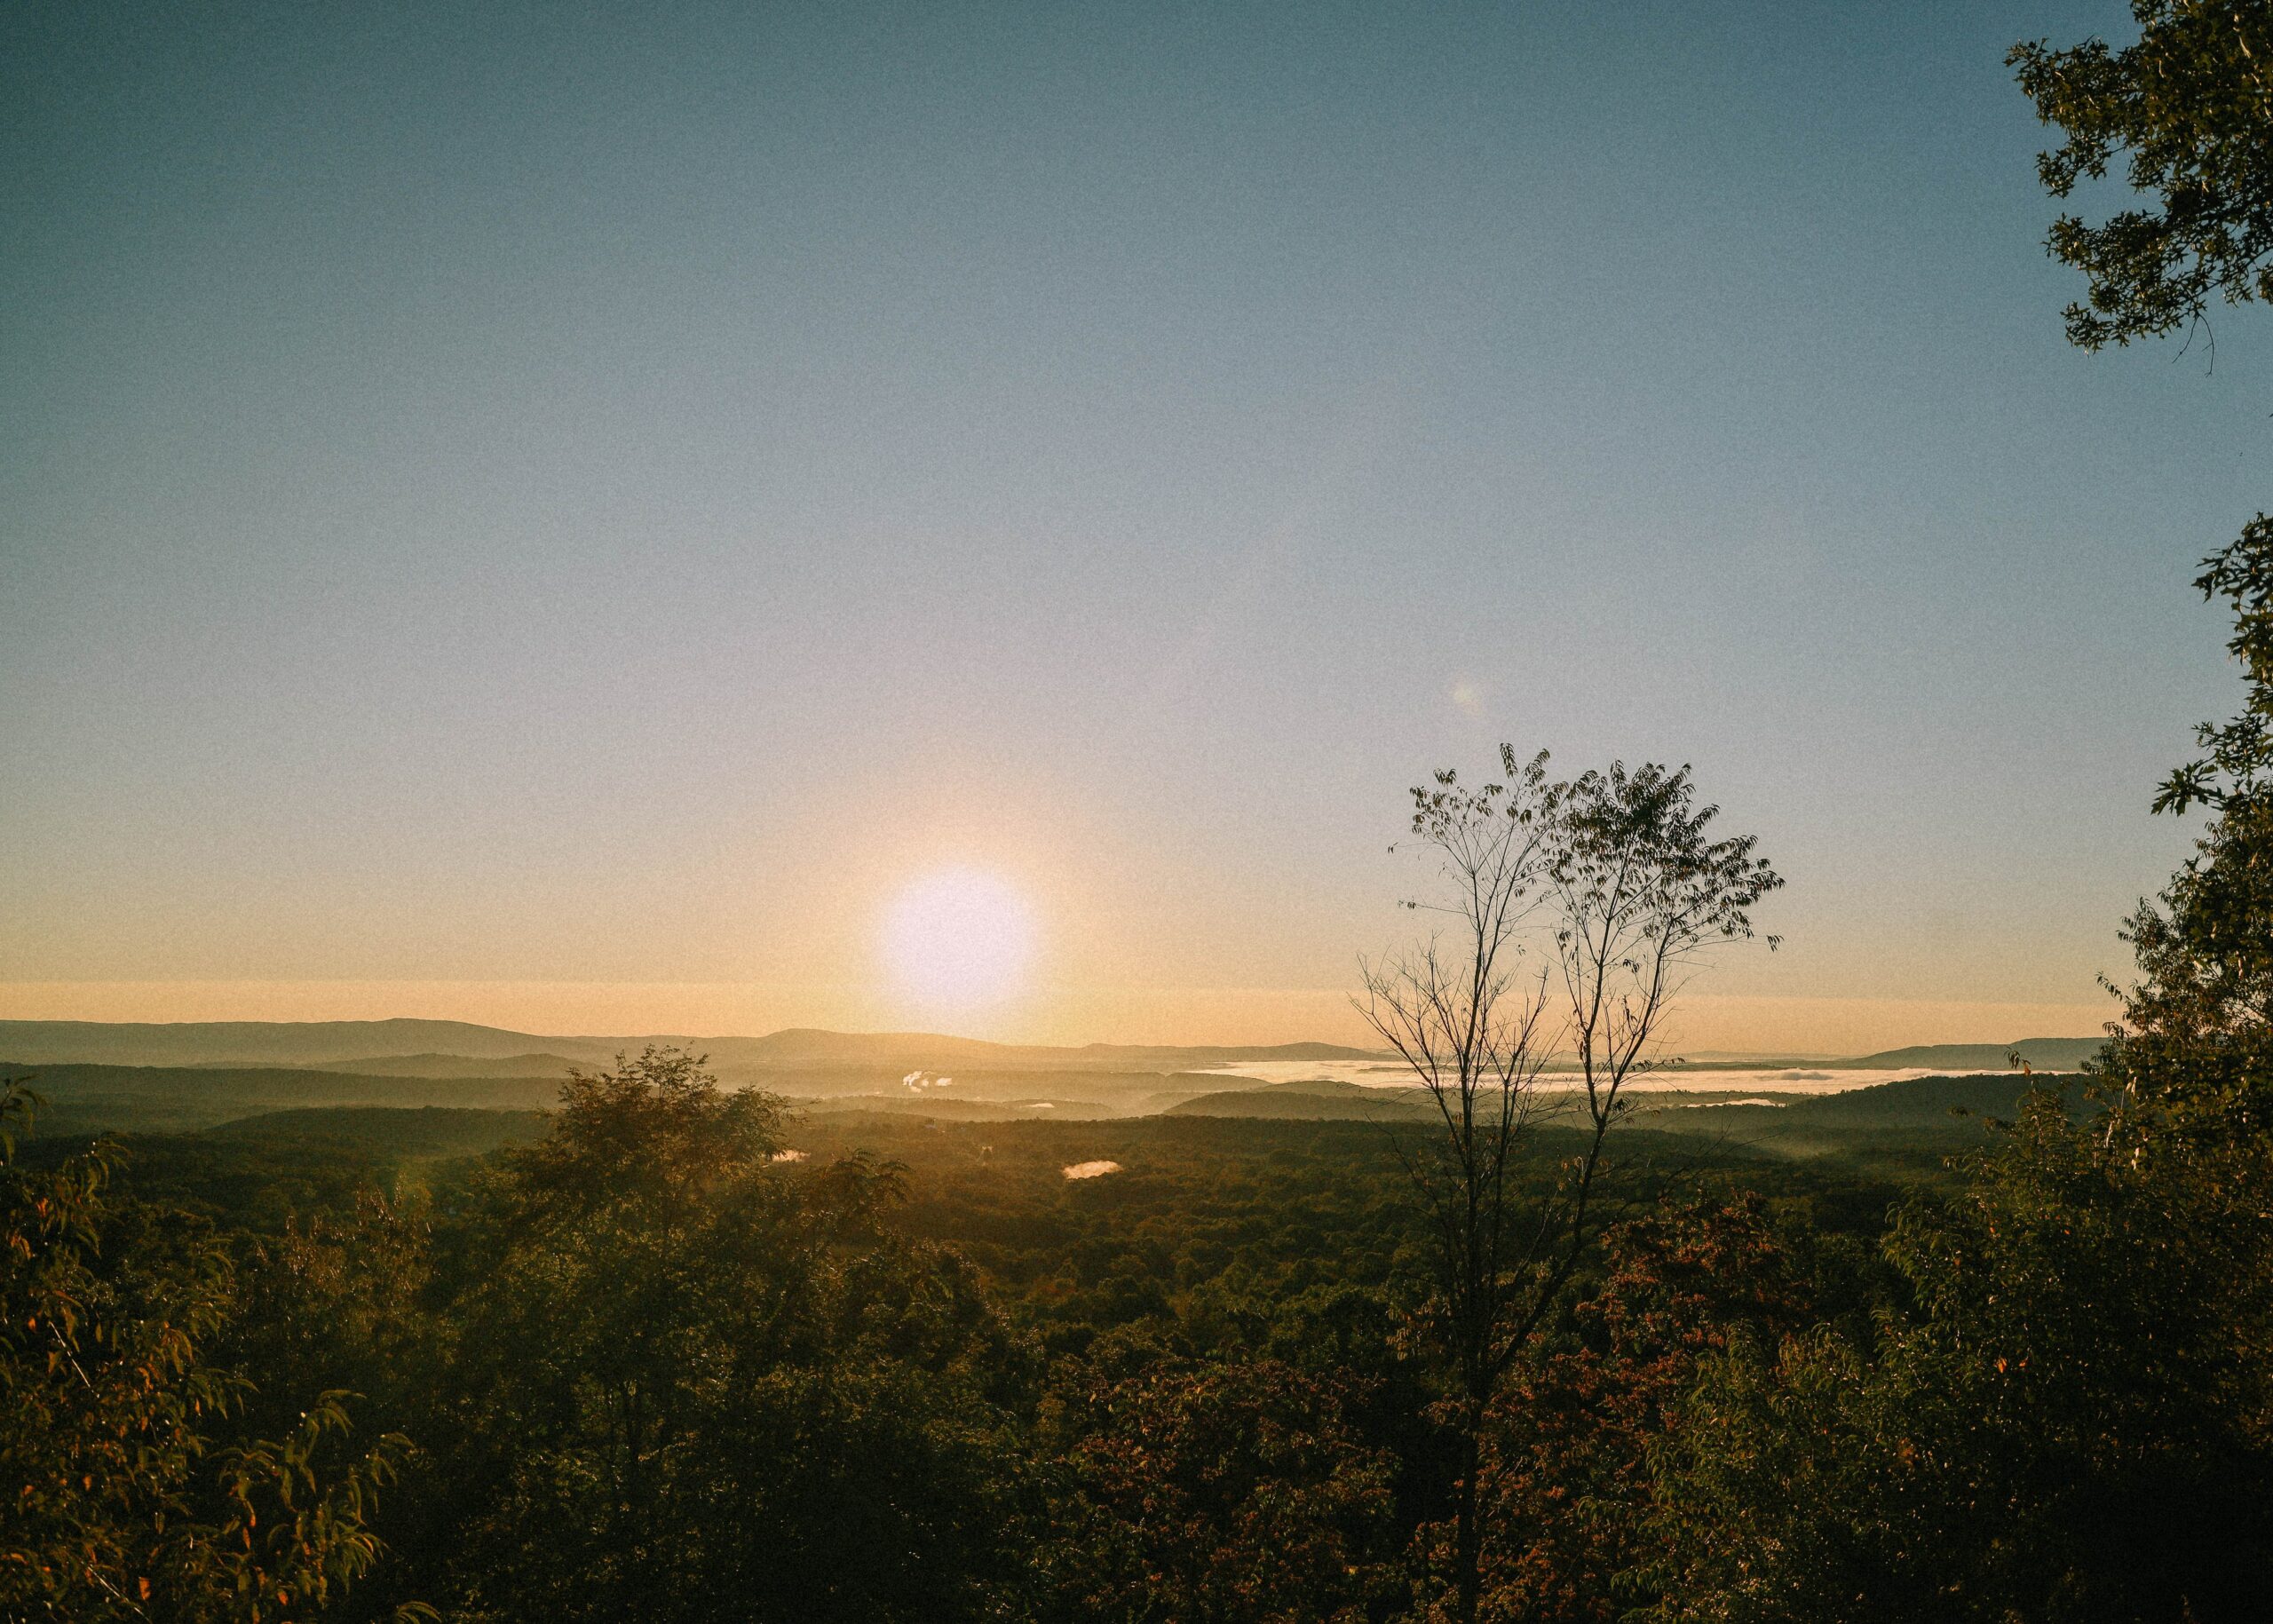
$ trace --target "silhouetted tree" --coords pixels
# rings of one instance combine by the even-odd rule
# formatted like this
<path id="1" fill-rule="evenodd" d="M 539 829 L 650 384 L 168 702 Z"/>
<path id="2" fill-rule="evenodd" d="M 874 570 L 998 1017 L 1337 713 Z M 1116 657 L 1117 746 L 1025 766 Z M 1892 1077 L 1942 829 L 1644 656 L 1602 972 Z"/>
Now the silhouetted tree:
<path id="1" fill-rule="evenodd" d="M 2173 1129 L 2183 1128 L 2196 1153 L 2207 1154 L 2217 1139 L 2242 1145 L 2273 1133 L 2273 523 L 2260 516 L 2233 545 L 2206 562 L 2199 586 L 2232 604 L 2237 630 L 2229 646 L 2247 680 L 2244 711 L 2232 721 L 2198 730 L 2206 755 L 2173 773 L 2156 802 L 2157 811 L 2180 812 L 2202 804 L 2216 814 L 2192 855 L 2155 905 L 2143 902 L 2126 924 L 2141 973 L 2125 993 L 2124 1016 L 2095 1071 L 2118 1100 L 2126 1129 L 2150 1113 Z"/>
<path id="2" fill-rule="evenodd" d="M 1420 1137 L 1406 1163 L 1430 1223 L 1433 1297 L 1424 1333 L 1451 1378 L 1450 1414 L 1459 1448 L 1451 1563 L 1456 1618 L 1469 1624 L 1477 1615 L 1481 1534 L 1478 1489 L 1485 1414 L 1506 1374 L 1559 1302 L 1596 1227 L 1605 1146 L 1628 1107 L 1626 1084 L 1655 1062 L 1661 1022 L 1687 969 L 1707 947 L 1752 936 L 1751 908 L 1780 882 L 1747 838 L 1709 839 L 1715 806 L 1697 806 L 1687 769 L 1611 767 L 1564 782 L 1548 781 L 1544 752 L 1525 763 L 1502 746 L 1503 780 L 1469 790 L 1450 770 L 1414 791 L 1413 841 L 1435 861 L 1441 894 L 1421 904 L 1451 923 L 1403 955 L 1366 965 L 1361 1011 L 1435 1103 L 1436 1129 Z M 1537 1130 L 1551 1120 L 1577 1130 L 1577 1147 L 1548 1177 L 1522 1168 Z M 1573 1058 L 1568 1087 L 1547 1087 L 1543 1074 L 1559 1053 Z"/>
<path id="3" fill-rule="evenodd" d="M 2127 179 L 2156 206 L 2122 210 L 2098 225 L 2063 216 L 2051 229 L 2047 245 L 2053 256 L 2085 272 L 2088 296 L 2065 311 L 2070 338 L 2087 349 L 2160 335 L 2203 320 L 2212 296 L 2235 303 L 2273 297 L 2273 11 L 2266 0 L 2132 0 L 2142 37 L 2119 51 L 2097 38 L 2062 50 L 2037 42 L 2016 46 L 2008 58 L 2043 122 L 2056 126 L 2066 139 L 2038 161 L 2040 178 L 2052 196 L 2066 199 L 2080 181 L 2103 178 L 2112 160 L 2127 156 Z"/>

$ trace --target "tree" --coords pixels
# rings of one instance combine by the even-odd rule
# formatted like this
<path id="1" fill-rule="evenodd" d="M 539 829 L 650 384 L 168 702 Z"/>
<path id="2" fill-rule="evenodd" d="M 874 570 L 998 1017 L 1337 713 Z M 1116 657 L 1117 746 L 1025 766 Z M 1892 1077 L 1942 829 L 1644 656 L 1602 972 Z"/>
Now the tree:
<path id="1" fill-rule="evenodd" d="M 2039 157 L 2039 176 L 2054 198 L 2067 199 L 2079 181 L 2103 179 L 2112 159 L 2127 154 L 2129 184 L 2159 206 L 2123 210 L 2095 226 L 2071 215 L 2058 219 L 2047 240 L 2051 254 L 2087 273 L 2089 295 L 2065 311 L 2071 341 L 2088 349 L 2165 334 L 2204 320 L 2213 295 L 2232 303 L 2273 298 L 2273 6 L 2265 0 L 2132 0 L 2142 37 L 2120 51 L 2096 39 L 2058 51 L 2039 42 L 2016 45 L 2008 58 L 2042 120 L 2064 133 L 2063 144 Z"/>
<path id="2" fill-rule="evenodd" d="M 2203 320 L 2213 295 L 2235 304 L 2273 298 L 2273 0 L 2133 0 L 2141 37 L 2120 51 L 2096 39 L 2057 51 L 2040 42 L 2017 44 L 2007 58 L 2041 118 L 2065 139 L 2039 158 L 2039 178 L 2053 197 L 2066 199 L 2080 181 L 2104 179 L 2111 161 L 2128 154 L 2128 184 L 2154 205 L 2119 210 L 2097 226 L 2065 215 L 2051 229 L 2049 251 L 2087 273 L 2089 297 L 2066 311 L 2071 341 L 2089 349 L 2163 334 Z M 2197 589 L 2232 604 L 2237 629 L 2229 645 L 2248 683 L 2241 716 L 2197 731 L 2203 755 L 2173 772 L 2153 802 L 2158 813 L 2210 807 L 2218 816 L 2158 905 L 2143 902 L 2125 925 L 2141 969 L 2098 1073 L 2135 1129 L 2147 1109 L 2248 1137 L 2273 1126 L 2273 520 L 2260 513 L 2231 544 L 2204 560 Z"/>
<path id="3" fill-rule="evenodd" d="M 2200 804 L 2216 816 L 2157 905 L 2142 901 L 2125 926 L 2141 975 L 2125 992 L 2124 1014 L 2095 1069 L 2103 1087 L 2119 1097 L 2127 1131 L 2142 1128 L 2145 1113 L 2185 1133 L 2198 1152 L 2214 1138 L 2234 1147 L 2273 1134 L 2273 523 L 2261 515 L 2234 544 L 2206 561 L 2198 586 L 2232 603 L 2236 630 L 2229 646 L 2247 679 L 2244 710 L 2233 721 L 2197 730 L 2205 755 L 2172 773 L 2155 802 L 2156 811 L 2182 813 Z"/>
<path id="4" fill-rule="evenodd" d="M 1612 767 L 1550 783 L 1544 752 L 1525 763 L 1502 746 L 1502 779 L 1469 790 L 1448 770 L 1414 791 L 1413 842 L 1435 862 L 1442 897 L 1422 905 L 1451 922 L 1444 931 L 1393 957 L 1365 966 L 1361 1013 L 1409 1068 L 1437 1109 L 1435 1125 L 1406 1160 L 1429 1222 L 1434 1297 L 1425 1332 L 1451 1379 L 1450 1412 L 1459 1451 L 1451 1561 L 1455 1616 L 1467 1624 L 1477 1616 L 1481 1538 L 1478 1491 L 1486 1414 L 1507 1372 L 1560 1301 L 1596 1226 L 1600 1176 L 1612 1129 L 1627 1112 L 1626 1085 L 1657 1061 L 1661 1023 L 1686 970 L 1708 947 L 1752 936 L 1751 909 L 1781 882 L 1745 836 L 1713 841 L 1707 833 L 1718 808 L 1696 805 L 1688 769 Z M 1542 1127 L 1576 1127 L 1576 1147 L 1547 1177 L 1526 1166 Z M 1548 1087 L 1546 1068 L 1563 1052 L 1572 1057 L 1573 1085 Z M 1538 967 L 1518 978 L 1527 952 Z"/>
<path id="5" fill-rule="evenodd" d="M 1626 1616 L 1625 1581 L 1649 1549 L 1653 1493 L 1652 1459 L 1701 1363 L 1746 1338 L 1773 1341 L 1813 1321 L 1821 1304 L 1791 1247 L 1773 1231 L 1758 1195 L 1741 1193 L 1663 1202 L 1604 1232 L 1600 1279 L 1572 1302 L 1565 1325 L 1515 1367 L 1488 1420 L 1493 1439 L 1485 1481 L 1484 1611 L 1493 1618 L 1604 1621 Z"/>
<path id="6" fill-rule="evenodd" d="M 1739 1341 L 1707 1364 L 1657 1446 L 1654 1543 L 1667 1559 L 1647 1565 L 1656 1620 L 2143 1620 L 2199 1624 L 2262 1617 L 2264 1575 L 2273 1569 L 2272 1279 L 2261 1258 L 2262 1224 L 2179 1162 L 2146 1155 L 2101 1123 L 2074 1124 L 2055 1092 L 2039 1089 L 1949 1200 L 1915 1200 L 1899 1212 L 1885 1250 L 1908 1287 L 1909 1304 L 1861 1339 L 1824 1327 L 1780 1341 Z"/>
<path id="7" fill-rule="evenodd" d="M 279 1440 L 233 1432 L 251 1384 L 208 1357 L 231 1311 L 234 1272 L 222 1247 L 173 1223 L 144 1224 L 107 1193 L 121 1155 L 103 1143 L 46 1172 L 18 1165 L 8 1132 L 34 1104 L 20 1082 L 0 1088 L 0 1477 L 9 1494 L 0 1522 L 0 1616 L 26 1620 L 127 1620 L 162 1617 L 192 1624 L 251 1624 L 320 1615 L 379 1558 L 382 1548 L 365 1524 L 376 1488 L 391 1477 L 408 1446 L 394 1437 L 342 1463 L 348 1394 L 329 1391 L 313 1400 Z M 432 1616 L 413 1606 L 400 1616 Z"/>
<path id="8" fill-rule="evenodd" d="M 1366 1619 L 1369 1594 L 1382 1589 L 1372 1563 L 1384 1542 L 1392 1501 L 1389 1461 L 1358 1440 L 1344 1412 L 1355 1395 L 1348 1378 L 1309 1374 L 1271 1359 L 1203 1362 L 1160 1355 L 1129 1374 L 1094 1372 L 1057 1402 L 1052 1430 L 1063 1433 L 1068 1491 L 1058 1496 L 1061 1537 L 1054 1552 L 1064 1616 L 1086 1621 L 1176 1624 L 1312 1624 Z"/>
<path id="9" fill-rule="evenodd" d="M 2261 1617 L 2273 1553 L 2273 1275 L 2263 1242 L 2273 1200 L 2273 526 L 2261 515 L 2204 566 L 2198 587 L 2230 601 L 2249 696 L 2241 717 L 2198 730 L 2203 756 L 2170 775 L 2154 810 L 2214 809 L 2217 819 L 2157 905 L 2142 903 L 2126 926 L 2141 970 L 2087 1089 L 2097 1115 L 2079 1124 L 2057 1091 L 2037 1089 L 1949 1201 L 1913 1201 L 1901 1212 L 1885 1248 L 1911 1300 L 1865 1339 L 1822 1331 L 1712 1359 L 1659 1452 L 1659 1532 L 1669 1557 L 1653 1575 L 1663 1620 L 2152 1620 L 2190 1624 Z M 2067 310 L 2070 339 L 2092 350 L 2203 321 L 2213 294 L 2237 304 L 2273 296 L 2273 12 L 2261 0 L 2135 0 L 2142 36 L 2132 48 L 2018 46 L 2009 57 L 2040 115 L 2067 138 L 2039 162 L 2044 185 L 2059 198 L 2127 152 L 2131 184 L 2159 205 L 2055 225 L 2050 251 L 2087 273 L 2089 299 Z"/>
<path id="10" fill-rule="evenodd" d="M 1029 1364 L 958 1257 L 893 1234 L 886 1219 L 901 1190 L 900 1168 L 859 1156 L 814 1169 L 779 1161 L 780 1110 L 768 1096 L 722 1091 L 694 1055 L 653 1049 L 606 1072 L 573 1078 L 549 1137 L 503 1161 L 473 1214 L 446 1311 L 459 1325 L 428 1430 L 454 1473 L 428 1523 L 442 1534 L 420 1554 L 438 1594 L 472 1616 L 658 1620 L 939 1620 L 997 1616 L 1018 1592 L 1029 1508 L 1009 1428 Z"/>
<path id="11" fill-rule="evenodd" d="M 2088 303 L 2067 310 L 2071 340 L 2087 348 L 2166 333 L 2203 318 L 2213 294 L 2236 304 L 2273 297 L 2273 4 L 2267 0 L 2133 0 L 2141 37 L 2119 51 L 2095 39 L 2065 50 L 2024 43 L 2008 57 L 2041 118 L 2066 138 L 2038 162 L 2047 190 L 2064 199 L 2080 180 L 2103 178 L 2117 154 L 2129 154 L 2128 182 L 2158 206 L 2122 210 L 2097 226 L 2065 216 L 2054 226 L 2048 248 L 2089 278 Z M 2273 1020 L 2273 520 L 2260 513 L 2230 545 L 2204 560 L 2197 588 L 2232 604 L 2236 630 L 2229 645 L 2248 684 L 2241 716 L 2197 730 L 2204 755 L 2172 773 L 2153 803 L 2158 813 L 2207 806 L 2218 816 L 2157 907 L 2144 901 L 2125 926 L 2141 970 L 2099 1073 L 2135 1118 L 2148 1105 L 2249 1136 L 2273 1126 L 2268 1026 Z"/>

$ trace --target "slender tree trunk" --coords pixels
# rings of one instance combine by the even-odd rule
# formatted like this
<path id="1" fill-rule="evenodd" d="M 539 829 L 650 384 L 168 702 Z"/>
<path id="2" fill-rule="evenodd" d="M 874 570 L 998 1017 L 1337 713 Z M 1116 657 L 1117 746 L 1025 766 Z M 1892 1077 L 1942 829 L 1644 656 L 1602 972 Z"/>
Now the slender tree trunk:
<path id="1" fill-rule="evenodd" d="M 1483 1418 L 1482 1406 L 1472 1401 L 1463 1406 L 1461 1477 L 1456 1505 L 1455 1556 L 1458 1617 L 1461 1624 L 1476 1624 L 1480 1603 L 1481 1547 L 1479 1478 Z"/>

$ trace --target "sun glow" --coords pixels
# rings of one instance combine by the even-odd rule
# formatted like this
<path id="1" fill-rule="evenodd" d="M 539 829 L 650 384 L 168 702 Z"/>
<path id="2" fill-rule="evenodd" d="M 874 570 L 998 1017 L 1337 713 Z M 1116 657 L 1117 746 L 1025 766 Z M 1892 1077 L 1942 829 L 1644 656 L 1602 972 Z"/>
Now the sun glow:
<path id="1" fill-rule="evenodd" d="M 939 872 L 915 882 L 896 899 L 885 915 L 883 940 L 885 958 L 903 990 L 925 1004 L 945 1009 L 966 1009 L 999 1003 L 1020 992 L 1034 949 L 1035 931 L 1031 908 L 1018 891 L 996 875 L 978 869 L 956 868 Z"/>

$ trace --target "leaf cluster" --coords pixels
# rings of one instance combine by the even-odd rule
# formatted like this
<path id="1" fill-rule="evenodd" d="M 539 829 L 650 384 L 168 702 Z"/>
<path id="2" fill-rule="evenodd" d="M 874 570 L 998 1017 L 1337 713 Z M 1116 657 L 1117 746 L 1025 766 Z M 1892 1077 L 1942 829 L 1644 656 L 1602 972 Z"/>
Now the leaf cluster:
<path id="1" fill-rule="evenodd" d="M 2162 335 L 2202 320 L 2214 296 L 2233 303 L 2273 298 L 2273 6 L 2266 0 L 2132 0 L 2140 38 L 2119 51 L 2097 39 L 2059 50 L 2040 41 L 2016 45 L 2008 59 L 2042 121 L 2061 130 L 2063 139 L 2038 160 L 2040 180 L 2054 197 L 2066 199 L 2081 182 L 2103 179 L 2117 159 L 2126 159 L 2125 178 L 2153 205 L 2119 210 L 2096 225 L 2065 214 L 2053 226 L 2047 242 L 2052 256 L 2086 273 L 2089 293 L 2064 313 L 2071 341 L 2089 349 Z"/>

